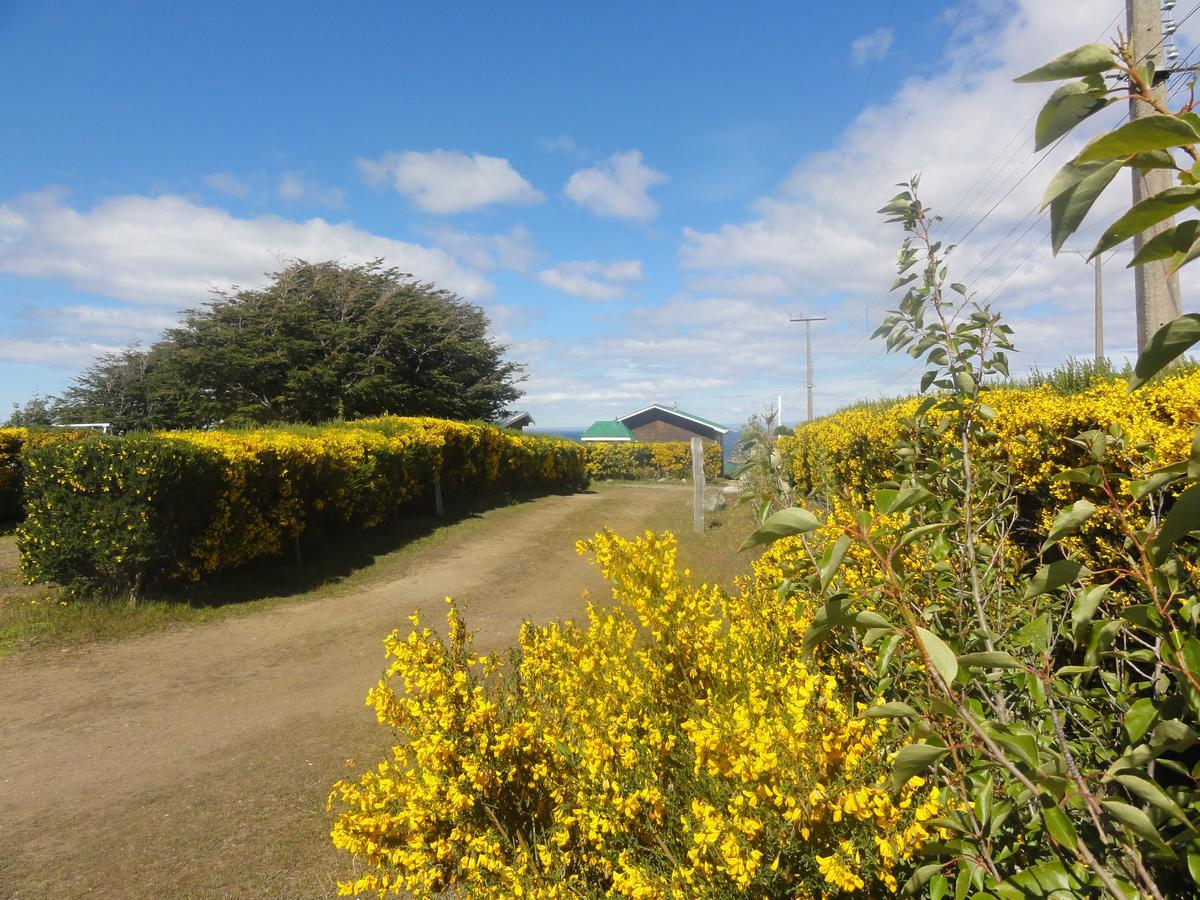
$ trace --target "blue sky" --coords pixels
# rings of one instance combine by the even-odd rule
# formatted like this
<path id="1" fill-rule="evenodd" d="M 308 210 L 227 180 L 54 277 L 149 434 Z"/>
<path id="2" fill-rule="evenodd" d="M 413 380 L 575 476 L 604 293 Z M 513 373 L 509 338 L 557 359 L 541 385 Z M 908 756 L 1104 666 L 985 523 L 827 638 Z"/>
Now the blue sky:
<path id="1" fill-rule="evenodd" d="M 818 410 L 911 388 L 917 379 L 906 358 L 889 358 L 865 337 L 883 309 L 897 236 L 873 216 L 893 183 L 921 168 L 931 200 L 948 212 L 948 233 L 963 232 L 998 201 L 961 252 L 960 265 L 1015 318 L 1022 367 L 1090 352 L 1090 280 L 1075 257 L 1050 258 L 1045 224 L 1028 216 L 1057 161 L 1033 156 L 1028 118 L 1047 92 L 1011 84 L 1012 76 L 1102 33 L 1124 4 L 1059 0 L 866 0 L 857 4 L 727 3 L 486 4 L 46 3 L 0 0 L 0 82 L 6 119 L 0 190 L 0 413 L 37 392 L 56 393 L 96 354 L 153 338 L 214 287 L 255 284 L 289 258 L 357 260 L 377 256 L 480 302 L 514 359 L 528 364 L 525 407 L 545 426 L 581 425 L 655 402 L 671 402 L 733 425 L 782 394 L 789 422 L 801 412 L 804 392 L 803 336 L 788 314 L 802 308 L 830 316 L 815 332 Z M 1108 346 L 1117 356 L 1132 350 L 1131 300 L 1118 256 L 1110 264 Z M 1097 209 L 1128 204 L 1127 189 L 1114 187 Z M 1179 41 L 1189 51 L 1190 21 Z"/>

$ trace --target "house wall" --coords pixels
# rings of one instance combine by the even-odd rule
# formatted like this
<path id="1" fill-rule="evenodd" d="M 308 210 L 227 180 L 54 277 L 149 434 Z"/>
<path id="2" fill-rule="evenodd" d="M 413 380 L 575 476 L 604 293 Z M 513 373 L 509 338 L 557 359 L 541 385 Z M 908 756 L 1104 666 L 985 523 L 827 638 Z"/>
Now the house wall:
<path id="1" fill-rule="evenodd" d="M 638 416 L 621 420 L 632 431 L 638 441 L 655 442 L 678 441 L 687 441 L 694 437 L 700 437 L 706 441 L 716 443 L 723 448 L 723 435 L 705 426 L 679 418 L 669 417 L 665 414 L 652 411 Z"/>

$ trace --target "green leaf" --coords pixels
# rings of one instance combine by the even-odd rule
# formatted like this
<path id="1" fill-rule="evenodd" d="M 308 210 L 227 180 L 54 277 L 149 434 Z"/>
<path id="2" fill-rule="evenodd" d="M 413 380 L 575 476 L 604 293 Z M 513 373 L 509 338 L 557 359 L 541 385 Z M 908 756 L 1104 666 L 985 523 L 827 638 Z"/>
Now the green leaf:
<path id="1" fill-rule="evenodd" d="M 1073 851 L 1078 842 L 1078 836 L 1074 826 L 1069 818 L 1059 806 L 1051 804 L 1043 807 L 1043 813 L 1048 831 L 1055 841 Z"/>
<path id="2" fill-rule="evenodd" d="M 1200 239 L 1200 219 L 1181 222 L 1173 228 L 1163 231 L 1144 243 L 1138 252 L 1134 255 L 1127 268 L 1138 266 L 1146 263 L 1188 254 Z"/>
<path id="3" fill-rule="evenodd" d="M 1131 744 L 1136 744 L 1146 732 L 1158 716 L 1158 709 L 1151 698 L 1143 697 L 1131 704 L 1126 713 L 1124 723 L 1125 730 Z"/>
<path id="4" fill-rule="evenodd" d="M 1084 467 L 1065 470 L 1053 476 L 1052 480 L 1068 481 L 1093 486 L 1099 486 L 1101 482 L 1100 471 L 1098 467 L 1094 465 Z"/>
<path id="5" fill-rule="evenodd" d="M 1088 574 L 1088 570 L 1078 562 L 1071 560 L 1063 559 L 1042 567 L 1038 571 L 1029 582 L 1023 598 L 1026 600 L 1057 589 L 1076 580 L 1084 574 Z"/>
<path id="6" fill-rule="evenodd" d="M 1097 165 L 1095 169 L 1065 188 L 1050 201 L 1052 250 L 1056 254 L 1067 240 L 1079 227 L 1099 196 L 1121 170 L 1122 164 L 1120 160 L 1116 160 Z"/>
<path id="7" fill-rule="evenodd" d="M 1167 514 L 1162 527 L 1154 540 L 1154 546 L 1160 550 L 1165 551 L 1191 531 L 1200 529 L 1200 484 L 1194 484 L 1182 493 L 1174 502 Z"/>
<path id="8" fill-rule="evenodd" d="M 1194 833 L 1195 829 L 1182 808 L 1157 784 L 1139 775 L 1128 773 L 1123 773 L 1115 776 L 1116 780 L 1128 789 L 1131 793 L 1175 819 Z"/>
<path id="9" fill-rule="evenodd" d="M 901 512 L 923 503 L 933 497 L 930 491 L 919 486 L 904 488 L 898 493 L 891 504 L 888 512 L 893 513 Z"/>
<path id="10" fill-rule="evenodd" d="M 1173 115 L 1153 114 L 1130 121 L 1116 129 L 1098 136 L 1088 143 L 1075 159 L 1079 162 L 1091 162 L 1126 157 L 1143 152 L 1191 145 L 1200 140 L 1200 136 L 1191 123 Z"/>
<path id="11" fill-rule="evenodd" d="M 1163 326 L 1153 335 L 1139 354 L 1129 386 L 1131 390 L 1135 390 L 1159 372 L 1200 340 L 1200 314 L 1191 313 L 1181 316 Z"/>
<path id="12" fill-rule="evenodd" d="M 943 640 L 925 628 L 919 626 L 915 629 L 919 640 L 934 667 L 948 685 L 953 681 L 958 671 L 958 662 L 955 654 Z"/>
<path id="13" fill-rule="evenodd" d="M 745 540 L 739 548 L 739 551 L 758 545 L 772 543 L 782 538 L 815 530 L 820 526 L 820 522 L 812 513 L 805 509 L 793 507 L 779 511 L 767 518 L 765 522 Z"/>
<path id="14" fill-rule="evenodd" d="M 871 708 L 862 713 L 862 718 L 908 718 L 919 717 L 919 713 L 909 705 L 899 701 L 895 701 Z"/>
<path id="15" fill-rule="evenodd" d="M 942 868 L 942 864 L 928 864 L 917 869 L 904 885 L 901 890 L 901 896 L 915 896 L 934 875 L 939 873 Z"/>
<path id="16" fill-rule="evenodd" d="M 1013 79 L 1017 83 L 1030 83 L 1054 81 L 1102 73 L 1113 69 L 1116 65 L 1111 47 L 1097 43 L 1090 43 L 1064 54 L 1044 65 Z"/>
<path id="17" fill-rule="evenodd" d="M 1019 669 L 1026 668 L 1023 664 L 1009 653 L 1002 651 L 984 651 L 975 653 L 963 654 L 958 656 L 958 662 L 961 666 L 984 668 Z"/>
<path id="18" fill-rule="evenodd" d="M 1071 632 L 1074 640 L 1077 645 L 1083 642 L 1084 628 L 1091 620 L 1100 603 L 1109 590 L 1109 585 L 1099 585 L 1078 593 L 1074 601 L 1071 614 Z"/>
<path id="19" fill-rule="evenodd" d="M 852 542 L 849 536 L 843 534 L 837 541 L 826 550 L 821 559 L 819 569 L 820 581 L 822 590 L 828 586 L 841 563 Z"/>
<path id="20" fill-rule="evenodd" d="M 897 753 L 894 763 L 891 779 L 893 791 L 898 792 L 909 779 L 927 770 L 943 755 L 948 751 L 944 748 L 920 743 L 903 746 Z"/>
<path id="21" fill-rule="evenodd" d="M 1083 886 L 1079 880 L 1072 875 L 1062 862 L 1050 861 L 1031 866 L 1010 877 L 996 888 L 998 894 L 1006 900 L 1010 897 L 1016 898 L 1049 897 L 1057 892 L 1064 892 L 1066 896 L 1081 896 L 1080 890 Z"/>
<path id="22" fill-rule="evenodd" d="M 946 527 L 948 523 L 942 522 L 937 522 L 916 527 L 909 530 L 904 533 L 896 544 L 896 548 L 901 548 L 913 542 L 926 535 L 934 533 Z"/>
<path id="23" fill-rule="evenodd" d="M 1045 541 L 1042 546 L 1043 551 L 1055 544 L 1063 537 L 1073 533 L 1097 511 L 1095 505 L 1086 500 L 1079 500 L 1071 507 L 1060 512 L 1053 523 Z"/>
<path id="24" fill-rule="evenodd" d="M 1103 89 L 1097 90 L 1087 82 L 1081 81 L 1063 85 L 1054 91 L 1039 114 L 1035 128 L 1035 152 L 1041 150 L 1063 135 L 1069 132 L 1080 122 L 1104 108 L 1111 102 Z"/>
<path id="25" fill-rule="evenodd" d="M 1105 798 L 1101 803 L 1102 807 L 1113 817 L 1128 827 L 1138 836 L 1163 849 L 1168 849 L 1148 815 L 1140 809 L 1124 802 Z"/>
<path id="26" fill-rule="evenodd" d="M 1190 852 L 1187 855 L 1187 863 L 1190 876 L 1195 884 L 1200 885 L 1200 853 Z"/>
<path id="27" fill-rule="evenodd" d="M 1159 192 L 1137 203 L 1107 229 L 1091 252 L 1089 259 L 1093 258 L 1144 231 L 1148 228 L 1180 212 L 1193 207 L 1200 199 L 1200 185 L 1179 185 Z"/>

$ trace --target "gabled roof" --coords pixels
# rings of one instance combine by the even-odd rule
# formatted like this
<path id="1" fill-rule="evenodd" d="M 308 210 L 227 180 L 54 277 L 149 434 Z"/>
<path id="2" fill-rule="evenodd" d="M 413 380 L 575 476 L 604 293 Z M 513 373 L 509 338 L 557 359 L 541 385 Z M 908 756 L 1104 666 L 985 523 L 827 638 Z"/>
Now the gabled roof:
<path id="1" fill-rule="evenodd" d="M 658 404 L 651 405 L 625 416 L 620 417 L 619 421 L 623 422 L 634 417 L 653 410 L 657 410 L 699 423 L 723 434 L 729 433 L 731 429 L 712 421 L 676 408 Z"/>
<path id="2" fill-rule="evenodd" d="M 501 428 L 511 428 L 523 423 L 527 425 L 535 424 L 529 412 L 519 411 L 502 420 L 499 424 Z"/>
<path id="3" fill-rule="evenodd" d="M 592 424 L 582 435 L 581 440 L 586 441 L 634 441 L 634 435 L 625 425 L 618 420 L 601 420 Z"/>

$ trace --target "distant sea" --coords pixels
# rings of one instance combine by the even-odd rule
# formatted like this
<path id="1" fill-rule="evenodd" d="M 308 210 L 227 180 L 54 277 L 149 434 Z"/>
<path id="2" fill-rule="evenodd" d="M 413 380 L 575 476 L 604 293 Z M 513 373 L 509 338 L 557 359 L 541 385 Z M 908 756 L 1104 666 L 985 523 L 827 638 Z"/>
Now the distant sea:
<path id="1" fill-rule="evenodd" d="M 528 433 L 537 435 L 558 437 L 574 441 L 580 441 L 586 428 L 565 427 L 561 428 L 535 428 L 527 428 Z M 725 437 L 724 445 L 725 457 L 728 460 L 737 447 L 740 431 L 735 429 L 729 432 Z"/>

